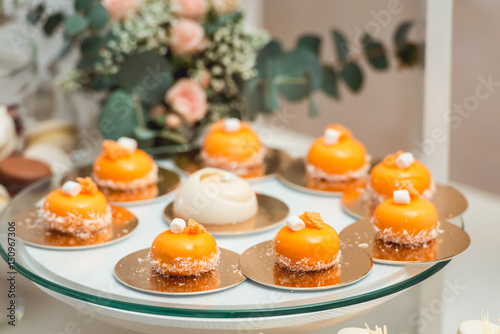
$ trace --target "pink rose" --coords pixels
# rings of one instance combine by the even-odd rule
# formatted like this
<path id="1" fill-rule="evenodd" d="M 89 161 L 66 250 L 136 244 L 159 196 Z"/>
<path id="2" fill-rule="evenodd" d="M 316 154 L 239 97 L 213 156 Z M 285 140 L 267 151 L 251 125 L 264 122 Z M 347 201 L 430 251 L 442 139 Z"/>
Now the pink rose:
<path id="1" fill-rule="evenodd" d="M 141 4 L 142 4 L 142 0 L 102 0 L 102 4 L 106 9 L 111 19 L 118 20 L 122 20 L 136 13 L 139 9 Z"/>
<path id="2" fill-rule="evenodd" d="M 238 0 L 212 0 L 212 5 L 215 12 L 220 15 L 226 15 L 236 11 L 238 9 L 240 1 Z"/>
<path id="3" fill-rule="evenodd" d="M 195 53 L 203 49 L 204 45 L 205 32 L 202 26 L 198 23 L 194 21 L 186 19 L 181 19 L 177 24 L 173 25 L 170 31 L 170 38 L 169 45 L 173 52 L 179 55 L 190 55 Z"/>
<path id="4" fill-rule="evenodd" d="M 197 20 L 201 19 L 205 17 L 209 9 L 209 7 L 206 0 L 172 0 L 172 11 L 181 17 L 190 19 Z"/>
<path id="5" fill-rule="evenodd" d="M 165 102 L 171 106 L 176 112 L 185 118 L 187 122 L 193 124 L 202 119 L 205 115 L 208 109 L 206 93 L 198 83 L 194 80 L 185 78 L 177 81 L 175 85 L 168 90 L 165 97 Z"/>

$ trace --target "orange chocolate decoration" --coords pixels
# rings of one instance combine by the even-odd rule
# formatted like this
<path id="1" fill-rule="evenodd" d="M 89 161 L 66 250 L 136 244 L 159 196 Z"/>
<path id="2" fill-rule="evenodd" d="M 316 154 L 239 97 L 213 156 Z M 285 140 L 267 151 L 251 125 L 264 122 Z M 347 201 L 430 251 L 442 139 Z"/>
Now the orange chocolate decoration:
<path id="1" fill-rule="evenodd" d="M 295 231 L 286 225 L 279 230 L 274 241 L 274 250 L 278 265 L 289 270 L 296 271 L 315 271 L 329 268 L 339 263 L 340 250 L 339 237 L 336 231 L 330 226 L 324 222 L 319 213 L 306 211 L 299 218 L 305 223 L 305 228 Z"/>
<path id="2" fill-rule="evenodd" d="M 115 190 L 128 191 L 133 191 L 145 188 L 157 182 L 157 166 L 151 157 L 144 151 L 137 149 L 133 152 L 129 151 L 125 148 L 120 146 L 117 142 L 106 140 L 103 143 L 103 153 L 96 158 L 93 167 L 93 176 L 99 186 Z"/>
<path id="3" fill-rule="evenodd" d="M 212 235 L 208 233 L 202 225 L 190 219 L 186 227 L 182 233 L 173 233 L 170 229 L 157 236 L 153 242 L 148 258 L 152 261 L 154 270 L 163 275 L 182 276 L 197 276 L 215 269 L 219 262 L 219 251 L 215 240 Z"/>
<path id="4" fill-rule="evenodd" d="M 400 169 L 396 164 L 396 158 L 404 152 L 398 151 L 395 155 L 391 154 L 384 158 L 384 160 L 375 166 L 371 171 L 370 186 L 376 195 L 380 195 L 384 198 L 391 197 L 399 182 L 405 180 L 409 180 L 418 193 L 423 195 L 428 198 L 432 195 L 432 178 L 430 172 L 426 166 L 420 162 L 415 160 L 412 165 L 404 169 Z"/>
<path id="5" fill-rule="evenodd" d="M 354 138 L 349 130 L 340 125 L 330 125 L 325 129 L 333 129 L 340 132 L 340 136 L 336 144 L 326 144 L 324 135 L 314 141 L 309 151 L 307 161 L 311 165 L 322 170 L 323 172 L 334 175 L 344 174 L 350 172 L 356 171 L 363 168 L 367 164 L 366 157 L 367 153 L 364 145 Z"/>
<path id="6" fill-rule="evenodd" d="M 377 237 L 385 242 L 389 242 L 408 245 L 416 245 L 424 243 L 436 238 L 439 224 L 437 210 L 433 203 L 418 194 L 409 181 L 405 181 L 399 186 L 399 190 L 408 190 L 410 194 L 411 199 L 409 204 L 401 204 L 395 203 L 393 197 L 386 199 L 376 207 L 373 219 L 373 223 L 377 231 Z"/>
<path id="7" fill-rule="evenodd" d="M 89 178 L 77 178 L 82 190 L 78 195 L 73 197 L 64 193 L 61 189 L 55 190 L 48 195 L 43 205 L 43 212 L 46 224 L 52 229 L 65 233 L 76 234 L 94 232 L 101 230 L 107 227 L 111 224 L 111 211 L 106 198 L 102 193 L 98 191 L 94 182 Z"/>

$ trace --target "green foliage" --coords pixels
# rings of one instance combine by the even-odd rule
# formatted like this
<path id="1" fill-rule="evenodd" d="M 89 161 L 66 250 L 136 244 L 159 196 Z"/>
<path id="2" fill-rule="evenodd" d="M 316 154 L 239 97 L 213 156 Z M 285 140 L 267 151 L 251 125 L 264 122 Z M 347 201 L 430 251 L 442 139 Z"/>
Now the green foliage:
<path id="1" fill-rule="evenodd" d="M 368 63 L 372 65 L 374 69 L 380 70 L 384 70 L 388 68 L 388 61 L 385 48 L 380 42 L 375 41 L 372 37 L 367 34 L 365 34 L 363 38 L 363 42 L 365 54 L 367 58 Z"/>
<path id="2" fill-rule="evenodd" d="M 116 76 L 118 86 L 127 91 L 138 95 L 143 103 L 147 105 L 152 105 L 163 100 L 165 93 L 172 85 L 174 81 L 172 70 L 172 66 L 166 58 L 153 51 L 149 51 L 128 57 L 124 62 Z"/>
<path id="3" fill-rule="evenodd" d="M 64 21 L 65 33 L 68 36 L 74 36 L 82 32 L 87 28 L 89 23 L 87 19 L 85 17 L 81 17 L 77 15 L 71 15 L 66 17 Z"/>
<path id="4" fill-rule="evenodd" d="M 341 32 L 337 30 L 333 30 L 332 33 L 333 38 L 336 49 L 337 57 L 340 61 L 345 61 L 348 57 L 349 52 L 349 48 L 347 42 L 345 38 Z"/>
<path id="5" fill-rule="evenodd" d="M 137 125 L 137 121 L 133 99 L 131 93 L 121 90 L 116 90 L 109 95 L 109 96 L 102 107 L 99 115 L 98 126 L 105 138 L 115 140 L 123 136 L 130 136 L 134 131 Z"/>
<path id="6" fill-rule="evenodd" d="M 94 37 L 91 36 L 84 39 L 81 44 L 80 47 L 82 55 L 85 57 L 96 55 L 99 50 L 103 44 L 104 41 L 103 38 L 99 37 L 98 36 Z"/>
<path id="7" fill-rule="evenodd" d="M 298 49 L 302 48 L 307 49 L 311 51 L 317 56 L 319 56 L 320 52 L 321 44 L 321 40 L 319 36 L 315 35 L 303 35 L 298 39 L 297 43 L 297 47 Z"/>
<path id="8" fill-rule="evenodd" d="M 95 29 L 100 29 L 104 27 L 109 21 L 109 18 L 108 14 L 106 10 L 100 3 L 95 3 L 90 10 L 89 17 L 88 15 L 89 24 L 90 28 Z"/>
<path id="9" fill-rule="evenodd" d="M 339 97 L 338 91 L 337 88 L 337 76 L 335 70 L 330 66 L 325 66 L 323 67 L 322 78 L 322 83 L 321 88 L 323 92 L 324 92 L 331 97 L 338 99 Z"/>
<path id="10" fill-rule="evenodd" d="M 394 41 L 395 45 L 399 48 L 401 47 L 405 44 L 407 39 L 407 35 L 411 26 L 412 26 L 412 22 L 406 21 L 401 24 L 397 29 L 394 35 Z"/>
<path id="11" fill-rule="evenodd" d="M 363 81 L 363 76 L 360 68 L 357 64 L 357 63 L 352 62 L 344 66 L 341 71 L 341 75 L 344 81 L 350 89 L 354 92 L 358 92 L 360 89 L 362 85 Z"/>
<path id="12" fill-rule="evenodd" d="M 30 24 L 34 25 L 38 23 L 42 17 L 42 16 L 45 11 L 45 5 L 42 3 L 38 5 L 32 10 L 27 14 L 27 19 Z"/>
<path id="13" fill-rule="evenodd" d="M 80 12 L 85 15 L 88 15 L 92 6 L 94 2 L 94 0 L 75 0 L 75 10 L 78 12 Z"/>

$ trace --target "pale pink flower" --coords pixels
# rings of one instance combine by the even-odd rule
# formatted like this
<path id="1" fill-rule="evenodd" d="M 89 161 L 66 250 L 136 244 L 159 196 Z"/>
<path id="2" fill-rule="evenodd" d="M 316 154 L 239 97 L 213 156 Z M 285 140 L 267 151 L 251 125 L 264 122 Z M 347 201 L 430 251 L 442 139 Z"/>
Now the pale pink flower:
<path id="1" fill-rule="evenodd" d="M 196 22 L 191 20 L 185 19 L 181 19 L 177 24 L 173 25 L 170 31 L 170 36 L 169 45 L 172 50 L 175 54 L 182 55 L 189 55 L 193 54 L 202 50 L 204 46 L 205 34 L 203 26 Z"/>
<path id="2" fill-rule="evenodd" d="M 102 4 L 108 12 L 110 18 L 116 20 L 122 20 L 136 13 L 139 9 L 142 3 L 142 0 L 102 0 Z"/>
<path id="3" fill-rule="evenodd" d="M 220 15 L 226 15 L 236 11 L 239 7 L 240 1 L 238 0 L 212 0 L 212 6 L 215 12 Z"/>
<path id="4" fill-rule="evenodd" d="M 175 85 L 168 90 L 165 97 L 165 102 L 169 105 L 189 123 L 193 124 L 202 119 L 205 115 L 208 108 L 206 92 L 203 89 L 195 80 L 185 78 L 177 81 Z"/>
<path id="5" fill-rule="evenodd" d="M 203 19 L 206 15 L 209 9 L 208 5 L 207 0 L 172 0 L 172 11 L 181 17 L 190 19 L 197 20 Z"/>
<path id="6" fill-rule="evenodd" d="M 169 128 L 174 130 L 178 128 L 182 123 L 182 121 L 180 117 L 176 114 L 172 114 L 167 114 L 165 118 L 165 121 Z"/>

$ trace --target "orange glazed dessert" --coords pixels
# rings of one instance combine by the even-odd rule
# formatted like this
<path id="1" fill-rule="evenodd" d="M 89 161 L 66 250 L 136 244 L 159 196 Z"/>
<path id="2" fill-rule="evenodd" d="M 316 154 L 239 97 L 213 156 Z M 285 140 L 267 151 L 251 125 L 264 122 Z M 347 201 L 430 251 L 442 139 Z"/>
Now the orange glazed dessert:
<path id="1" fill-rule="evenodd" d="M 162 233 L 156 237 L 152 245 L 149 255 L 149 259 L 153 265 L 153 269 L 160 274 L 168 276 L 198 276 L 213 270 L 217 267 L 220 257 L 220 253 L 215 240 L 212 235 L 208 233 L 202 225 L 191 219 L 186 223 L 183 219 L 175 218 L 170 225 L 170 229 Z"/>
<path id="2" fill-rule="evenodd" d="M 134 139 L 123 137 L 116 142 L 109 140 L 103 141 L 103 153 L 97 157 L 94 163 L 92 177 L 100 187 L 113 190 L 124 191 L 138 191 L 156 183 L 158 179 L 158 167 L 151 157 L 145 152 L 137 148 L 137 143 Z"/>
<path id="3" fill-rule="evenodd" d="M 98 189 L 96 185 L 89 177 L 77 179 L 78 183 L 71 181 L 66 182 L 61 189 L 55 190 L 48 195 L 42 207 L 44 220 L 47 226 L 51 229 L 64 233 L 74 234 L 79 236 L 104 230 L 110 226 L 112 222 L 112 212 L 106 198 Z"/>
<path id="4" fill-rule="evenodd" d="M 287 219 L 287 224 L 278 231 L 274 241 L 274 251 L 277 264 L 281 267 L 293 271 L 316 271 L 326 269 L 338 265 L 340 257 L 340 250 L 339 237 L 336 231 L 330 226 L 324 222 L 319 213 L 306 211 L 300 217 L 292 216 Z"/>
<path id="5" fill-rule="evenodd" d="M 228 118 L 220 121 L 212 125 L 205 139 L 201 152 L 201 156 L 205 167 L 213 167 L 223 169 L 245 178 L 263 176 L 265 167 L 264 166 L 265 150 L 258 136 L 253 130 L 250 125 L 235 118 Z"/>
<path id="6" fill-rule="evenodd" d="M 439 232 L 439 227 L 438 214 L 435 205 L 424 197 L 420 196 L 409 181 L 403 181 L 398 190 L 394 191 L 393 197 L 386 199 L 376 207 L 372 222 L 377 232 L 377 238 L 385 242 L 406 245 L 419 245 L 435 239 Z"/>
<path id="7" fill-rule="evenodd" d="M 366 177 L 369 169 L 369 163 L 370 159 L 363 144 L 354 138 L 351 132 L 343 126 L 334 124 L 327 127 L 323 133 L 325 134 L 314 141 L 308 153 L 306 164 L 306 185 L 311 188 L 318 189 L 337 191 L 344 189 L 349 184 L 355 184 Z"/>
<path id="8" fill-rule="evenodd" d="M 385 157 L 383 161 L 376 165 L 372 170 L 370 176 L 370 182 L 368 187 L 375 203 L 376 204 L 391 196 L 401 182 L 405 180 L 409 181 L 413 186 L 417 192 L 427 198 L 431 198 L 435 190 L 435 185 L 433 181 L 429 170 L 424 164 L 416 160 L 410 152 L 397 151 L 395 155 L 391 154 Z"/>

